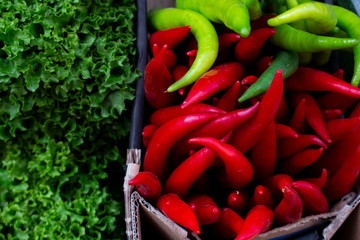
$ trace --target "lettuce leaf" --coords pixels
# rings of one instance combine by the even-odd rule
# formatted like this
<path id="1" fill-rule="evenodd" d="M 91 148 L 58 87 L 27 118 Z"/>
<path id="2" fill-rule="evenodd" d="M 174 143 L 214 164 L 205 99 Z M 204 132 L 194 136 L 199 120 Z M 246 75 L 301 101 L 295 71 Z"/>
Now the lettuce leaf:
<path id="1" fill-rule="evenodd" d="M 134 97 L 134 84 L 140 74 L 135 67 L 135 41 L 134 16 L 136 9 L 134 1 L 70 0 L 2 0 L 0 4 L 0 214 L 0 239 L 125 239 L 123 216 L 122 183 L 130 116 L 129 107 Z"/>

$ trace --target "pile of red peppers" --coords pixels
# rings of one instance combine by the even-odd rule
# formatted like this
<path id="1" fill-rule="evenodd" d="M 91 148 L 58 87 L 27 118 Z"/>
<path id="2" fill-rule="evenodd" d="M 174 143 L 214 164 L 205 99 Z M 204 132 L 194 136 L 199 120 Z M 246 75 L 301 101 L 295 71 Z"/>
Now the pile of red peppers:
<path id="1" fill-rule="evenodd" d="M 152 109 L 146 119 L 142 134 L 145 152 L 142 169 L 129 183 L 145 198 L 169 218 L 186 229 L 200 235 L 204 239 L 253 239 L 259 234 L 279 226 L 296 222 L 302 217 L 329 212 L 330 207 L 351 191 L 360 172 L 360 89 L 343 79 L 344 73 L 342 69 L 331 71 L 325 67 L 310 63 L 303 65 L 295 64 L 291 72 L 286 69 L 287 61 L 276 59 L 277 53 L 284 50 L 273 45 L 268 39 L 277 31 L 266 23 L 270 16 L 264 16 L 251 22 L 251 34 L 245 38 L 226 28 L 217 29 L 219 48 L 215 63 L 195 82 L 172 92 L 167 91 L 168 87 L 186 74 L 195 60 L 198 48 L 196 39 L 191 35 L 191 25 L 152 32 L 149 40 L 151 58 L 144 73 L 146 104 Z M 263 75 L 279 64 L 286 68 L 276 67 L 270 81 L 265 92 L 248 97 L 243 101 L 237 101 Z"/>

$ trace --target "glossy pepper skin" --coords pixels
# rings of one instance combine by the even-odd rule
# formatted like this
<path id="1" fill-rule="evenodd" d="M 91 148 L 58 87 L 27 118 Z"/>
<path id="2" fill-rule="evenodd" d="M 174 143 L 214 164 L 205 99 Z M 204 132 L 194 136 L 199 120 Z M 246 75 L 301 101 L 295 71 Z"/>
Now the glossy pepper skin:
<path id="1" fill-rule="evenodd" d="M 157 44 L 160 48 L 165 45 L 167 45 L 168 49 L 172 49 L 185 40 L 188 35 L 189 35 L 191 28 L 190 26 L 182 26 L 178 27 L 162 30 L 157 31 L 151 34 L 148 39 L 150 47 L 151 47 L 155 44 Z"/>
<path id="2" fill-rule="evenodd" d="M 148 147 L 144 157 L 144 164 L 143 166 L 145 171 L 150 171 L 154 173 L 158 176 L 160 180 L 164 180 L 167 173 L 167 165 L 168 167 L 167 157 L 168 153 L 175 142 L 181 137 L 188 132 L 203 124 L 218 115 L 214 113 L 203 113 L 201 114 L 194 114 L 182 116 L 178 117 L 167 122 L 159 127 L 154 133 L 148 145 Z"/>
<path id="3" fill-rule="evenodd" d="M 155 124 L 149 124 L 144 127 L 142 132 L 143 144 L 145 148 L 147 147 L 150 140 L 154 132 L 156 131 L 157 127 Z"/>
<path id="4" fill-rule="evenodd" d="M 217 66 L 211 69 L 207 72 L 202 75 L 191 88 L 186 98 L 181 105 L 182 108 L 186 108 L 192 104 L 200 102 L 220 91 L 228 88 L 234 83 L 242 78 L 245 73 L 245 68 L 240 63 L 236 62 L 228 62 Z"/>
<path id="5" fill-rule="evenodd" d="M 140 172 L 133 178 L 128 182 L 128 184 L 136 187 L 136 189 L 142 197 L 147 200 L 153 202 L 151 201 L 156 201 L 160 196 L 162 192 L 162 186 L 159 180 L 156 175 L 151 172 L 143 171 L 141 172 Z"/>
<path id="6" fill-rule="evenodd" d="M 213 22 L 219 23 L 223 23 L 227 27 L 237 33 L 241 35 L 241 37 L 247 37 L 250 33 L 250 17 L 248 9 L 245 4 L 241 1 L 237 0 L 219 1 L 215 0 L 176 0 L 176 7 L 182 9 L 189 9 L 198 12 L 202 14 L 208 19 Z"/>
<path id="7" fill-rule="evenodd" d="M 156 205 L 158 209 L 170 219 L 182 226 L 198 234 L 202 233 L 201 232 L 198 220 L 194 212 L 189 205 L 175 194 L 171 193 L 161 195 L 158 200 Z"/>
<path id="8" fill-rule="evenodd" d="M 241 190 L 235 190 L 231 191 L 227 197 L 227 203 L 228 207 L 237 212 L 241 212 L 242 211 L 246 208 L 248 200 L 248 196 L 247 192 L 243 189 L 239 189 Z"/>
<path id="9" fill-rule="evenodd" d="M 264 205 L 272 209 L 274 206 L 274 200 L 272 195 L 269 189 L 262 185 L 257 185 L 254 190 L 254 192 L 252 196 L 249 201 L 250 208 L 256 205 Z"/>
<path id="10" fill-rule="evenodd" d="M 298 138 L 298 133 L 293 129 L 289 126 L 284 124 L 278 123 L 276 123 L 276 138 L 277 140 L 283 138 Z"/>
<path id="11" fill-rule="evenodd" d="M 272 210 L 268 207 L 264 205 L 255 205 L 249 212 L 245 218 L 244 221 L 243 225 L 240 231 L 237 235 L 235 239 L 236 240 L 246 240 L 253 239 L 259 234 L 267 231 L 272 227 L 274 218 L 274 214 Z"/>
<path id="12" fill-rule="evenodd" d="M 283 197 L 279 204 L 275 207 L 274 212 L 275 220 L 278 224 L 282 225 L 290 223 L 293 223 L 297 221 L 302 217 L 303 211 L 303 202 L 296 190 L 291 187 L 286 187 L 282 190 L 283 194 Z"/>
<path id="13" fill-rule="evenodd" d="M 215 106 L 218 108 L 222 109 L 225 111 L 229 112 L 234 110 L 236 106 L 238 97 L 239 97 L 241 84 L 240 86 L 240 81 L 237 81 L 229 87 L 216 104 Z"/>
<path id="14" fill-rule="evenodd" d="M 176 27 L 187 26 L 191 26 L 191 33 L 197 41 L 198 45 L 198 49 L 196 58 L 189 70 L 183 77 L 171 85 L 167 89 L 168 92 L 173 92 L 194 82 L 203 74 L 211 68 L 217 57 L 218 51 L 218 37 L 214 27 L 203 15 L 193 11 L 174 8 L 164 8 L 149 14 L 148 19 L 150 26 L 156 30 L 163 30 Z"/>
<path id="15" fill-rule="evenodd" d="M 236 212 L 230 208 L 225 207 L 220 209 L 220 216 L 218 220 L 213 226 L 213 232 L 215 236 L 220 238 L 221 239 L 234 239 L 241 229 L 244 222 L 244 219 Z"/>
<path id="16" fill-rule="evenodd" d="M 215 223 L 219 218 L 220 216 L 220 211 L 216 203 L 209 195 L 205 194 L 194 194 L 187 197 L 186 202 L 195 213 L 197 217 L 200 226 L 201 225 L 207 225 Z"/>

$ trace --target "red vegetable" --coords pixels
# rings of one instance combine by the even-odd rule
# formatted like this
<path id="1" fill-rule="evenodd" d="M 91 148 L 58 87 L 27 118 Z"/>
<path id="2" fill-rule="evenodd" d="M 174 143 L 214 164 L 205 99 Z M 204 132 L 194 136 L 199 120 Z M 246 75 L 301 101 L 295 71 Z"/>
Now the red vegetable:
<path id="1" fill-rule="evenodd" d="M 244 220 L 240 215 L 230 208 L 221 208 L 220 211 L 220 217 L 218 220 L 212 227 L 214 234 L 220 239 L 228 239 L 235 238 L 241 229 L 244 222 Z"/>
<path id="2" fill-rule="evenodd" d="M 161 196 L 158 200 L 156 205 L 159 210 L 176 223 L 198 234 L 202 233 L 201 232 L 197 218 L 194 212 L 186 202 L 185 202 L 175 194 L 169 193 Z"/>
<path id="3" fill-rule="evenodd" d="M 149 42 L 150 48 L 155 44 L 157 44 L 160 48 L 167 44 L 168 48 L 168 49 L 172 49 L 176 47 L 179 44 L 186 39 L 190 32 L 191 28 L 190 26 L 183 26 L 185 27 L 180 27 L 164 30 L 157 31 L 153 33 L 149 36 Z"/>
<path id="4" fill-rule="evenodd" d="M 242 189 L 243 190 L 235 190 L 231 191 L 227 198 L 227 203 L 228 207 L 237 212 L 241 212 L 242 211 L 246 208 L 247 204 L 248 197 L 246 191 Z"/>
<path id="5" fill-rule="evenodd" d="M 299 101 L 296 106 L 293 114 L 291 118 L 288 123 L 288 125 L 298 133 L 303 133 L 305 130 L 305 122 L 306 118 L 305 107 L 305 99 L 303 99 Z"/>
<path id="6" fill-rule="evenodd" d="M 143 144 L 145 148 L 147 147 L 150 140 L 154 132 L 156 131 L 157 127 L 155 124 L 150 124 L 146 125 L 143 129 L 142 134 L 143 140 Z"/>
<path id="7" fill-rule="evenodd" d="M 343 118 L 330 120 L 326 122 L 326 124 L 329 134 L 331 138 L 334 142 L 339 140 L 345 136 L 355 131 L 360 125 L 360 117 L 353 117 L 351 118 Z"/>
<path id="8" fill-rule="evenodd" d="M 184 65 L 177 65 L 177 67 L 176 65 L 171 73 L 172 76 L 174 81 L 177 81 L 182 78 L 189 69 L 189 68 Z M 180 88 L 178 91 L 181 96 L 184 95 L 185 88 Z"/>
<path id="9" fill-rule="evenodd" d="M 274 212 L 275 219 L 277 223 L 282 225 L 285 224 L 292 223 L 297 221 L 302 217 L 303 211 L 303 203 L 301 198 L 297 192 L 296 190 L 291 187 L 286 187 L 282 190 L 283 194 L 283 197 L 279 204 L 275 207 Z"/>
<path id="10" fill-rule="evenodd" d="M 276 136 L 277 140 L 283 138 L 298 138 L 298 135 L 294 129 L 293 129 L 289 126 L 284 124 L 278 123 L 276 123 Z"/>
<path id="11" fill-rule="evenodd" d="M 343 111 L 340 109 L 325 109 L 321 110 L 321 111 L 324 121 L 327 121 L 339 118 L 343 115 Z M 334 140 L 331 136 L 330 132 L 329 134 L 331 139 Z"/>
<path id="12" fill-rule="evenodd" d="M 274 59 L 273 56 L 264 56 L 259 58 L 256 64 L 256 76 L 259 76 L 270 66 Z"/>
<path id="13" fill-rule="evenodd" d="M 164 57 L 165 59 L 165 63 L 169 70 L 170 71 L 175 67 L 177 59 L 176 54 L 171 50 L 167 49 Z M 158 55 L 160 52 L 159 46 L 156 44 L 154 44 L 152 49 L 153 53 L 154 56 Z M 167 45 L 166 46 L 167 48 Z"/>
<path id="14" fill-rule="evenodd" d="M 351 107 L 358 100 L 355 98 L 351 97 L 338 93 L 332 92 L 330 92 L 326 94 L 316 99 L 316 100 L 318 104 L 321 109 L 339 109 L 343 111 L 345 111 Z"/>
<path id="15" fill-rule="evenodd" d="M 323 188 L 325 185 L 327 181 L 328 173 L 327 175 L 327 170 L 324 168 L 322 171 L 320 176 L 319 177 L 309 178 L 304 178 L 303 181 L 306 181 L 311 183 L 315 185 L 320 189 L 324 189 Z"/>
<path id="16" fill-rule="evenodd" d="M 249 201 L 250 208 L 256 205 L 264 205 L 272 209 L 274 205 L 274 200 L 272 195 L 270 191 L 265 186 L 261 185 L 257 185 L 255 188 L 253 195 Z"/>
<path id="17" fill-rule="evenodd" d="M 258 78 L 257 76 L 253 75 L 249 75 L 245 77 L 241 80 L 241 85 L 249 85 L 249 86 L 256 82 Z"/>
<path id="18" fill-rule="evenodd" d="M 353 110 L 350 115 L 350 117 L 360 117 L 360 103 L 359 101 Z"/>
<path id="19" fill-rule="evenodd" d="M 193 50 L 191 50 L 186 53 L 186 54 L 189 58 L 189 65 L 188 63 L 189 68 L 191 67 L 195 60 L 197 55 L 197 51 L 199 50 L 195 49 Z"/>
<path id="20" fill-rule="evenodd" d="M 236 81 L 233 85 L 228 88 L 227 90 L 218 101 L 215 106 L 228 112 L 232 111 L 234 110 L 237 103 L 237 100 L 239 96 L 240 92 L 240 82 L 238 81 Z"/>
<path id="21" fill-rule="evenodd" d="M 186 199 L 187 203 L 193 211 L 194 211 L 199 223 L 199 225 L 206 225 L 215 223 L 219 218 L 220 216 L 220 211 L 215 201 L 209 196 L 205 194 L 194 194 L 190 196 Z"/>
<path id="22" fill-rule="evenodd" d="M 149 201 L 155 201 L 160 197 L 162 189 L 161 184 L 159 180 L 156 175 L 151 172 L 143 171 L 141 172 L 140 172 L 133 178 L 128 182 L 128 184 L 136 187 L 136 189 L 139 193 L 145 199 Z"/>

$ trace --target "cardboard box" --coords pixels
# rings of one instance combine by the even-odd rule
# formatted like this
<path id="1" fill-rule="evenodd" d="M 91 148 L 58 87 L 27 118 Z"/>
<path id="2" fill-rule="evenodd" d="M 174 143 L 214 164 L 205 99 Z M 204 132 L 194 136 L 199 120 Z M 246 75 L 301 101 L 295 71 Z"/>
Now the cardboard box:
<path id="1" fill-rule="evenodd" d="M 169 219 L 152 205 L 139 195 L 133 188 L 128 185 L 128 181 L 134 177 L 140 170 L 141 162 L 144 152 L 142 145 L 141 132 L 143 127 L 144 111 L 144 94 L 143 77 L 137 81 L 136 97 L 133 104 L 131 128 L 130 129 L 129 148 L 127 154 L 126 175 L 124 181 L 125 217 L 127 238 L 130 240 L 151 239 L 170 239 L 174 240 L 193 239 L 202 239 L 194 233 L 190 233 Z M 358 205 L 360 201 L 360 181 L 357 181 L 354 191 L 347 195 L 327 213 L 303 218 L 298 222 L 273 229 L 265 233 L 259 235 L 256 239 L 260 240 L 269 239 L 305 239 L 309 240 L 322 239 L 345 239 L 358 239 L 360 235 L 360 231 L 358 227 L 360 222 L 360 213 Z M 157 6 L 166 7 L 174 6 L 175 0 L 168 1 L 156 0 L 149 1 L 143 0 L 137 0 L 138 11 L 136 21 L 137 30 L 138 68 L 143 72 L 148 60 L 146 14 L 147 10 Z"/>

